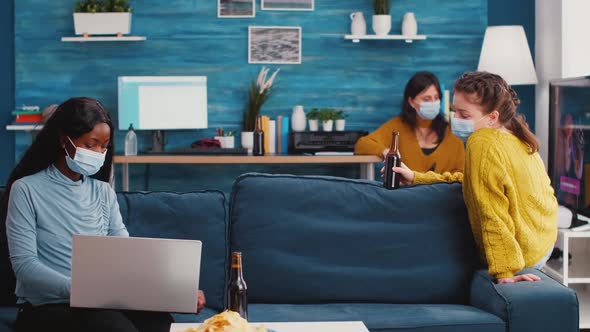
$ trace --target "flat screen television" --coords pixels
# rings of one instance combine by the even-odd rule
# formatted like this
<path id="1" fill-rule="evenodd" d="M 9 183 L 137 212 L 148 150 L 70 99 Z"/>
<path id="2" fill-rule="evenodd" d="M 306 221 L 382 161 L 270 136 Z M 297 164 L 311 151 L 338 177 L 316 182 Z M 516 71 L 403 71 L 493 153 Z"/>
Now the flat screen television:
<path id="1" fill-rule="evenodd" d="M 590 76 L 576 78 L 555 80 L 550 81 L 549 134 L 549 154 L 548 169 L 558 202 L 572 209 L 582 216 L 590 217 Z"/>

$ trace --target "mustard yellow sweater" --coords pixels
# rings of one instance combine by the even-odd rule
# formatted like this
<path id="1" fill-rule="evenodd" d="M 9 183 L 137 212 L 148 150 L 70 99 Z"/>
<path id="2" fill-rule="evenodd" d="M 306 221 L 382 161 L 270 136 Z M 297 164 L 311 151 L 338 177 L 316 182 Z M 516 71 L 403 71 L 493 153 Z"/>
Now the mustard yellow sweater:
<path id="1" fill-rule="evenodd" d="M 438 173 L 449 172 L 462 172 L 465 158 L 465 151 L 463 142 L 451 133 L 448 128 L 443 139 L 437 148 L 431 153 L 427 155 L 423 153 L 413 128 L 407 124 L 398 116 L 391 119 L 375 131 L 370 134 L 359 139 L 355 146 L 355 154 L 368 155 L 376 155 L 382 157 L 383 150 L 390 147 L 392 136 L 392 131 L 396 130 L 400 132 L 400 139 L 399 148 L 402 161 L 411 169 L 416 171 L 423 172 L 431 170 Z M 418 126 L 423 127 L 430 126 L 431 121 L 419 121 Z"/>
<path id="2" fill-rule="evenodd" d="M 437 174 L 433 172 L 423 173 L 416 172 L 414 183 L 455 182 L 463 182 L 463 193 L 473 234 L 482 258 L 487 262 L 490 274 L 496 278 L 507 278 L 526 267 L 533 266 L 545 256 L 555 243 L 557 234 L 557 202 L 543 163 L 538 153 L 529 154 L 529 148 L 514 135 L 493 129 L 484 128 L 473 133 L 467 143 L 466 161 L 464 173 L 451 173 Z"/>

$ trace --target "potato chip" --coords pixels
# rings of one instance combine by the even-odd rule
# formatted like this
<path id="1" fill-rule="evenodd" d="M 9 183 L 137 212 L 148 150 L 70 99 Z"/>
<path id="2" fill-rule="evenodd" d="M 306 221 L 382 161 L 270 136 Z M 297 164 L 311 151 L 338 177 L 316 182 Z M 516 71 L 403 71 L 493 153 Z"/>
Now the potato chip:
<path id="1" fill-rule="evenodd" d="M 263 327 L 258 327 L 256 328 L 252 326 L 236 312 L 230 311 L 225 311 L 221 313 L 211 317 L 203 322 L 199 327 L 191 328 L 186 329 L 184 332 L 267 332 L 267 329 Z"/>

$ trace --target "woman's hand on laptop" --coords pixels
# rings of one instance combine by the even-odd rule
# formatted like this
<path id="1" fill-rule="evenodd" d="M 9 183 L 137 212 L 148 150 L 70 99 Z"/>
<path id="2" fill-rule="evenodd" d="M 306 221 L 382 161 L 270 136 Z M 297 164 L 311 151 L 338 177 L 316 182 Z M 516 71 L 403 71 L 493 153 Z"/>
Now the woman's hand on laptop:
<path id="1" fill-rule="evenodd" d="M 198 313 L 205 307 L 206 303 L 206 299 L 203 291 L 202 290 L 198 290 L 197 307 L 197 313 Z"/>

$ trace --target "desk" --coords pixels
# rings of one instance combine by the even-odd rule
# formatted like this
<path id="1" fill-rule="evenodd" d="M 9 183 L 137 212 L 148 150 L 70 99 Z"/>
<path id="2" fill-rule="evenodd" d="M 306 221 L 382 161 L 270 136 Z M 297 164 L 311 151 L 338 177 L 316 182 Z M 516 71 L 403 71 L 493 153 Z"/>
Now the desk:
<path id="1" fill-rule="evenodd" d="M 375 180 L 375 163 L 383 162 L 381 158 L 372 155 L 324 156 L 290 155 L 241 156 L 235 156 L 221 155 L 217 156 L 203 155 L 139 155 L 135 156 L 114 156 L 114 164 L 122 164 L 122 191 L 129 191 L 129 164 L 359 164 L 361 179 Z"/>

